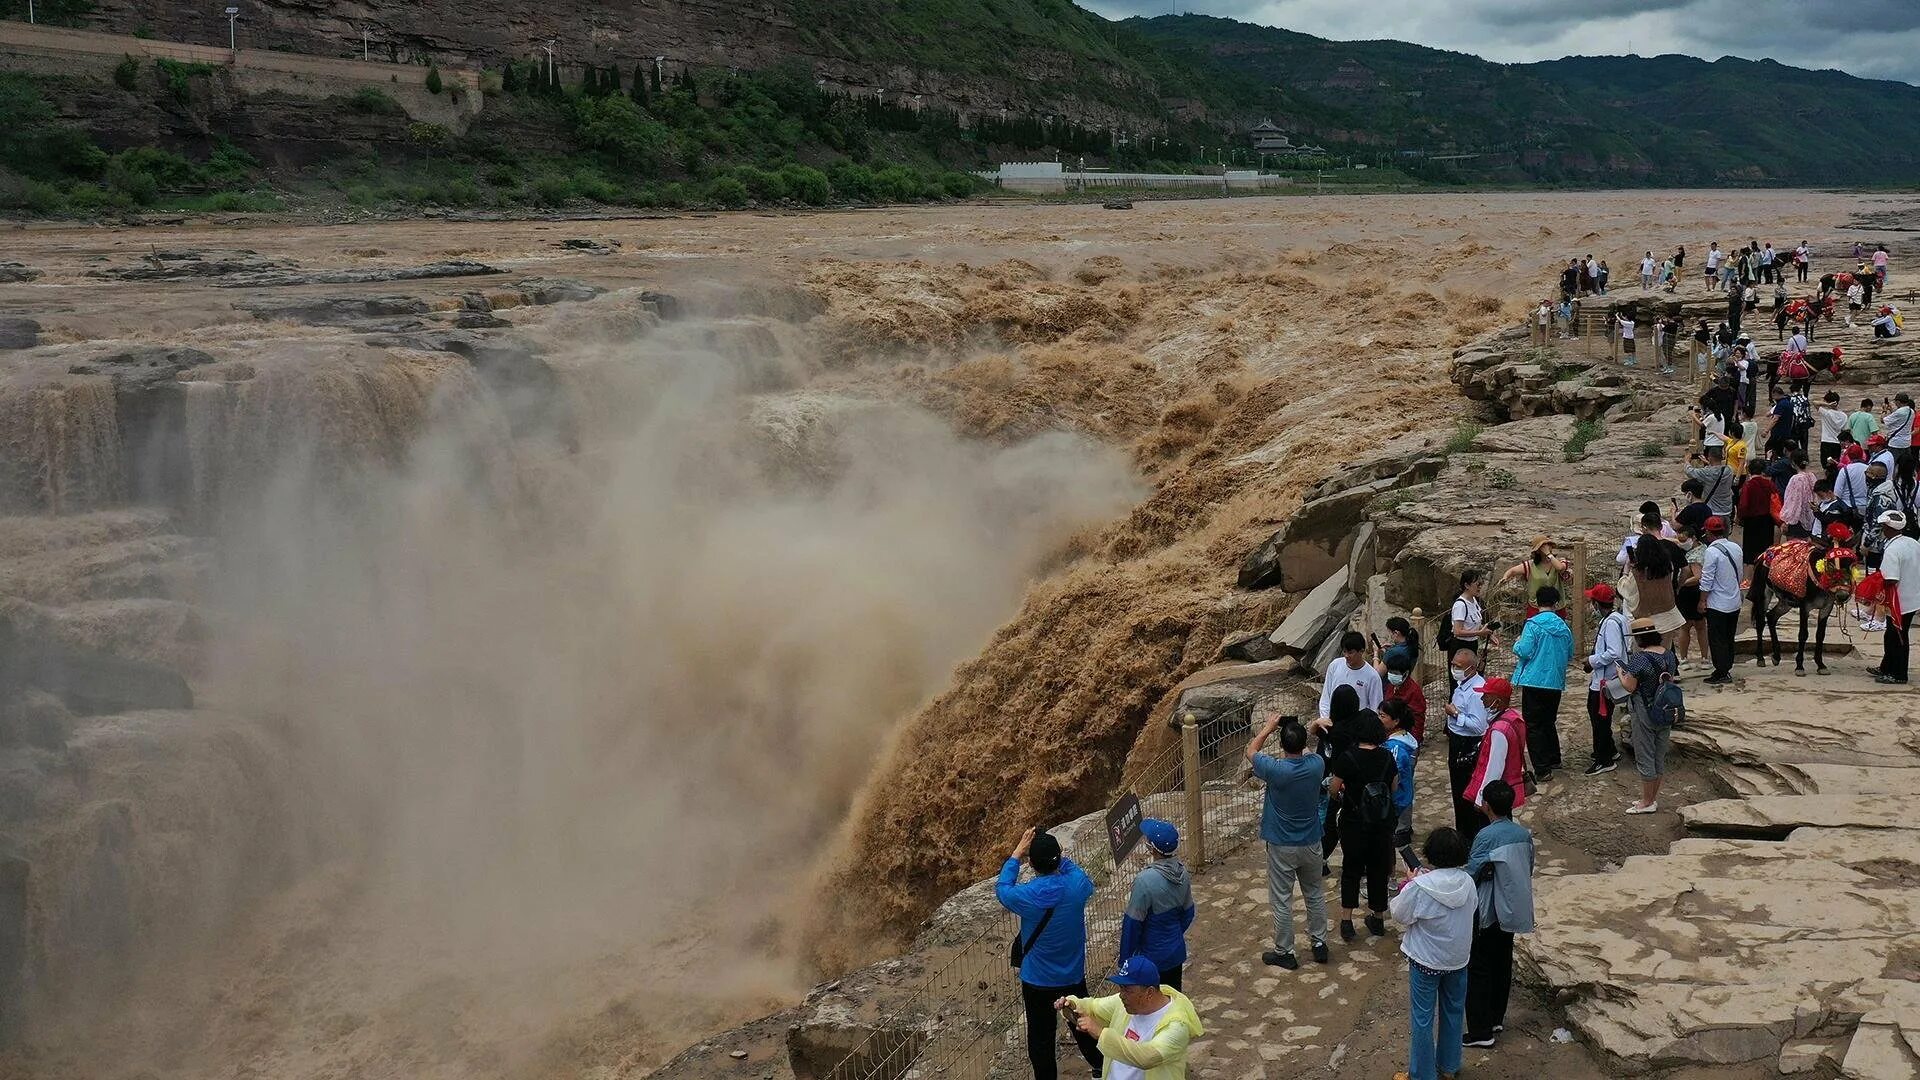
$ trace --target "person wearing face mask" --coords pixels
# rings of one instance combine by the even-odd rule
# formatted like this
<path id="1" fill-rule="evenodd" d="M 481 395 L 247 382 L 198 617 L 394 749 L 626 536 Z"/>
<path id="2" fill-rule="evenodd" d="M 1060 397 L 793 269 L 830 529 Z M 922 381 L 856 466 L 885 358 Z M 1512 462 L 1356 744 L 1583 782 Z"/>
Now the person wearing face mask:
<path id="1" fill-rule="evenodd" d="M 1419 653 L 1418 635 L 1407 620 L 1397 616 L 1387 621 L 1387 627 L 1394 640 L 1382 653 L 1376 665 L 1385 681 L 1383 701 L 1399 701 L 1407 707 L 1408 719 L 1403 728 L 1417 746 L 1425 737 L 1427 706 L 1424 690 L 1413 674 Z"/>
<path id="2" fill-rule="evenodd" d="M 1465 797 L 1479 759 L 1480 745 L 1487 729 L 1489 718 L 1480 691 L 1485 681 L 1479 673 L 1479 657 L 1471 648 L 1463 647 L 1455 652 L 1450 673 L 1456 687 L 1446 707 L 1448 769 L 1456 825 L 1463 832 L 1475 831 L 1485 819 L 1475 802 Z"/>

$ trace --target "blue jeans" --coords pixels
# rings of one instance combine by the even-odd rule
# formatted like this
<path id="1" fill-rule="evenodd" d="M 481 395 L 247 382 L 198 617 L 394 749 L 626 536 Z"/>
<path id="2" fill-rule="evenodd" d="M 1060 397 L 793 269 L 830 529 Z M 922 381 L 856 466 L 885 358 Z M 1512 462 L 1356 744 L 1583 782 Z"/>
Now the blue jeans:
<path id="1" fill-rule="evenodd" d="M 1465 968 L 1438 974 L 1409 960 L 1411 1052 L 1409 1070 L 1410 1080 L 1437 1080 L 1438 1073 L 1457 1074 L 1462 1066 L 1464 1021 L 1468 972 Z M 1436 1063 L 1435 1007 L 1438 1006 L 1438 1055 Z"/>

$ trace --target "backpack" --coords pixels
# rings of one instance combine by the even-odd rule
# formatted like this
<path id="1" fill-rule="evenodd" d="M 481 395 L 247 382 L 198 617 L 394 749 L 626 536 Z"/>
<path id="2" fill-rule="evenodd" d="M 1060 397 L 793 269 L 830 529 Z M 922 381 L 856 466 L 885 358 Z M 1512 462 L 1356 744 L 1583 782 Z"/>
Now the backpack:
<path id="1" fill-rule="evenodd" d="M 1370 780 L 1362 787 L 1355 809 L 1360 821 L 1368 825 L 1386 825 L 1398 819 L 1392 800 L 1392 781 L 1398 770 L 1397 761 L 1389 749 L 1388 754 L 1389 764 L 1393 766 L 1393 771 L 1386 776 Z"/>
<path id="2" fill-rule="evenodd" d="M 1795 394 L 1789 399 L 1792 409 L 1793 423 L 1796 428 L 1804 428 L 1812 425 L 1812 418 L 1810 402 L 1805 396 Z M 1790 379 L 1810 378 L 1811 373 L 1809 368 L 1806 375 L 1789 375 Z M 1801 367 L 1805 368 L 1804 358 L 1801 358 Z"/>
<path id="3" fill-rule="evenodd" d="M 1669 729 L 1684 722 L 1686 711 L 1682 687 L 1674 678 L 1677 665 L 1670 654 L 1666 654 L 1666 659 L 1661 661 L 1658 670 L 1658 684 L 1649 695 L 1644 686 L 1639 688 L 1634 695 L 1634 702 L 1650 727 L 1659 730 Z"/>

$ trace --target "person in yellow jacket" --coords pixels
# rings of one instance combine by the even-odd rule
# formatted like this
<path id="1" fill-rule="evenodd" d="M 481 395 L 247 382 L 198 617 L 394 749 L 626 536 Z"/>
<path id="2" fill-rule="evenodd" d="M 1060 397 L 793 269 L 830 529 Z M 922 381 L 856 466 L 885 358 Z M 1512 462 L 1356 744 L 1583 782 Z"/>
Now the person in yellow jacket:
<path id="1" fill-rule="evenodd" d="M 1099 998 L 1068 997 L 1057 1000 L 1056 1007 L 1078 1013 L 1078 1029 L 1096 1040 L 1106 1060 L 1101 1080 L 1182 1080 L 1186 1076 L 1189 1041 L 1204 1034 L 1202 1023 L 1190 1000 L 1177 990 L 1161 985 L 1159 969 L 1144 955 L 1131 956 L 1109 980 L 1120 988 L 1117 994 Z"/>

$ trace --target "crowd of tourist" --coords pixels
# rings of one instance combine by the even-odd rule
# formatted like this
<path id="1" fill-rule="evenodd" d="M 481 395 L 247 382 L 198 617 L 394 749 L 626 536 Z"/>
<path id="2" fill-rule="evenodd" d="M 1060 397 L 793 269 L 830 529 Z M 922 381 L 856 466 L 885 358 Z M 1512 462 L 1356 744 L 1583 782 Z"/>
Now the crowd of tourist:
<path id="1" fill-rule="evenodd" d="M 1813 359 L 1810 343 L 1845 297 L 1848 327 L 1887 285 L 1887 248 L 1855 246 L 1852 271 L 1821 275 L 1816 293 L 1792 299 L 1786 283 L 1809 284 L 1813 249 L 1754 241 L 1728 252 L 1711 243 L 1701 260 L 1704 288 L 1729 295 L 1728 316 L 1717 331 L 1704 319 L 1690 333 L 1673 317 L 1642 329 L 1625 310 L 1612 316 L 1629 366 L 1644 332 L 1667 374 L 1680 347 L 1710 384 L 1691 408 L 1697 439 L 1672 501 L 1642 503 L 1614 558 L 1613 580 L 1581 581 L 1547 535 L 1494 577 L 1468 569 L 1436 629 L 1446 685 L 1430 695 L 1445 721 L 1439 756 L 1447 774 L 1451 814 L 1415 848 L 1415 774 L 1430 737 L 1420 634 L 1405 618 L 1387 622 L 1387 642 L 1347 630 L 1324 674 L 1316 717 L 1266 717 L 1244 750 L 1250 773 L 1265 787 L 1259 833 L 1266 846 L 1273 941 L 1262 962 L 1285 972 L 1332 961 L 1334 932 L 1345 947 L 1397 925 L 1408 974 L 1409 1067 L 1397 1080 L 1434 1080 L 1459 1073 L 1465 1048 L 1494 1048 L 1505 1026 L 1516 936 L 1533 930 L 1534 838 L 1513 814 L 1565 770 L 1559 725 L 1569 670 L 1584 674 L 1591 747 L 1585 777 L 1611 774 L 1629 757 L 1640 784 L 1624 815 L 1657 813 L 1672 729 L 1685 721 L 1689 678 L 1716 689 L 1732 685 L 1742 616 L 1756 639 L 1755 663 L 1781 665 L 1780 620 L 1798 613 L 1795 673 L 1803 676 L 1810 619 L 1816 673 L 1826 676 L 1825 637 L 1834 610 L 1883 638 L 1876 683 L 1907 684 L 1911 612 L 1901 586 L 1920 581 L 1920 502 L 1911 396 L 1864 396 L 1849 410 L 1838 391 L 1812 392 L 1820 372 L 1838 374 L 1842 349 Z M 996 894 L 1021 920 L 1015 942 L 1035 1080 L 1055 1080 L 1057 1019 L 1061 1015 L 1096 1079 L 1178 1080 L 1203 1021 L 1181 989 L 1196 906 L 1175 825 L 1150 818 L 1141 827 L 1143 862 L 1131 885 L 1109 997 L 1087 997 L 1085 908 L 1095 885 L 1048 834 L 1029 831 L 1002 869 Z M 1579 298 L 1609 291 L 1608 263 L 1590 256 L 1567 263 L 1556 300 L 1542 301 L 1531 323 L 1543 343 Z M 1678 290 L 1688 255 L 1683 246 L 1664 258 L 1647 251 L 1637 264 L 1640 291 Z M 1760 285 L 1771 285 L 1781 352 L 1765 360 L 1741 321 L 1756 310 Z M 1515 635 L 1485 613 L 1488 587 L 1518 589 L 1523 612 Z M 1594 620 L 1590 644 L 1578 649 L 1568 603 L 1585 604 Z M 1872 318 L 1876 337 L 1902 333 L 1902 315 L 1888 304 Z M 1304 950 L 1294 920 L 1296 891 L 1306 911 Z M 1337 883 L 1338 919 L 1330 911 L 1329 883 Z"/>

